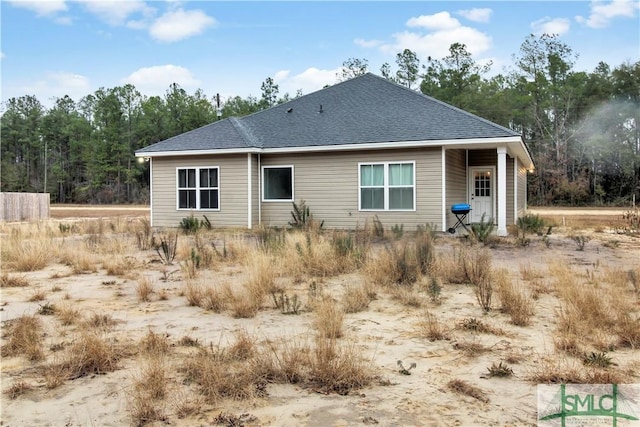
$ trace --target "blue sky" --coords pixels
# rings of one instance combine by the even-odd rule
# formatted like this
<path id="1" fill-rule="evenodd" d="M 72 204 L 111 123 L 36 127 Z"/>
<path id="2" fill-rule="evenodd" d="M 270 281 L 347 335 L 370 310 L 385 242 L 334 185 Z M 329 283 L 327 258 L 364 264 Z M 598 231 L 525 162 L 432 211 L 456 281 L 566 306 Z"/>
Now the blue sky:
<path id="1" fill-rule="evenodd" d="M 308 93 L 334 83 L 343 61 L 349 58 L 367 58 L 370 71 L 377 73 L 385 61 L 395 66 L 395 54 L 406 48 L 415 51 L 424 64 L 427 57 L 443 58 L 452 42 L 465 43 L 477 62 L 493 61 L 491 74 L 504 73 L 528 34 L 555 33 L 579 55 L 575 69 L 591 71 L 600 60 L 616 66 L 627 60 L 634 62 L 640 60 L 640 2 L 620 0 L 591 2 L 585 1 L 418 2 L 364 1 L 351 2 L 139 1 L 1 0 L 1 99 L 35 94 L 43 104 L 50 106 L 55 98 L 67 94 L 77 100 L 101 87 L 111 87 L 131 83 L 144 95 L 163 95 L 171 82 L 176 82 L 190 93 L 201 87 L 207 96 L 260 96 L 260 85 L 269 76 L 280 86 L 280 95 L 300 89 Z"/>

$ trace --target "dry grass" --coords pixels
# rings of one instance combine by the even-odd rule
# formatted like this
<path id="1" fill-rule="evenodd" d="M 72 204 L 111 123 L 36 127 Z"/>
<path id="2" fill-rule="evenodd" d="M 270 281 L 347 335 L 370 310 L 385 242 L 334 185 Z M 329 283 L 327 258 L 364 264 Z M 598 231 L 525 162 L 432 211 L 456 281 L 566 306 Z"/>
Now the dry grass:
<path id="1" fill-rule="evenodd" d="M 2 336 L 7 340 L 0 350 L 0 354 L 4 357 L 11 356 L 24 356 L 31 361 L 38 361 L 44 359 L 44 353 L 42 340 L 43 338 L 43 328 L 40 320 L 34 316 L 23 315 L 9 322 L 6 327 L 8 330 Z"/>
<path id="2" fill-rule="evenodd" d="M 142 353 L 148 356 L 158 357 L 169 353 L 170 345 L 167 334 L 157 334 L 150 329 L 149 329 L 148 333 L 141 339 L 139 347 Z"/>
<path id="3" fill-rule="evenodd" d="M 327 338 L 340 338 L 343 334 L 343 330 L 344 312 L 340 306 L 330 297 L 324 297 L 314 306 L 314 318 L 313 323 L 314 327 L 318 332 L 319 336 Z"/>
<path id="4" fill-rule="evenodd" d="M 136 293 L 138 298 L 138 301 L 143 302 L 147 302 L 151 300 L 151 297 L 154 292 L 154 287 L 149 276 L 145 275 L 139 277 L 137 281 L 136 289 Z"/>
<path id="5" fill-rule="evenodd" d="M 30 296 L 27 300 L 29 302 L 37 302 L 42 301 L 46 299 L 47 293 L 44 289 L 34 289 Z"/>
<path id="6" fill-rule="evenodd" d="M 0 276 L 0 288 L 17 287 L 26 287 L 30 285 L 29 281 L 26 277 L 19 275 L 10 275 L 6 272 L 3 272 Z"/>
<path id="7" fill-rule="evenodd" d="M 428 233 L 419 233 L 411 238 L 407 237 L 400 240 L 386 244 L 384 251 L 380 251 L 377 255 L 369 258 L 365 266 L 366 275 L 375 283 L 383 285 L 409 285 L 415 283 L 424 276 L 435 271 L 435 252 L 433 240 Z"/>
<path id="8" fill-rule="evenodd" d="M 365 282 L 359 285 L 348 286 L 342 298 L 342 303 L 345 313 L 354 313 L 362 311 L 369 307 L 370 302 L 376 298 L 376 291 L 374 286 L 369 282 Z"/>
<path id="9" fill-rule="evenodd" d="M 216 285 L 211 285 L 201 289 L 200 302 L 200 306 L 204 309 L 219 313 L 226 309 L 228 305 L 230 288 L 227 286 L 220 289 Z"/>
<path id="10" fill-rule="evenodd" d="M 513 324 L 519 326 L 528 326 L 534 313 L 534 301 L 520 285 L 511 281 L 506 271 L 501 271 L 495 274 L 496 278 L 498 295 L 501 305 L 501 310 L 505 313 L 509 315 Z"/>
<path id="11" fill-rule="evenodd" d="M 484 403 L 489 403 L 489 400 L 486 396 L 486 392 L 478 387 L 471 384 L 466 381 L 458 379 L 453 379 L 447 383 L 447 388 L 459 394 L 471 397 L 480 401 Z"/>
<path id="12" fill-rule="evenodd" d="M 203 289 L 201 284 L 195 281 L 191 280 L 187 280 L 183 286 L 182 293 L 186 298 L 189 306 L 201 306 L 203 298 Z"/>
<path id="13" fill-rule="evenodd" d="M 80 335 L 71 345 L 68 349 L 67 354 L 61 365 L 68 374 L 68 379 L 75 379 L 93 374 L 101 374 L 114 371 L 119 367 L 118 363 L 123 355 L 122 349 L 117 349 L 113 343 L 109 342 L 104 338 L 92 332 L 82 331 Z"/>
<path id="14" fill-rule="evenodd" d="M 112 315 L 107 313 L 93 313 L 84 323 L 84 325 L 91 328 L 104 329 L 108 329 L 113 327 L 118 322 L 113 319 Z"/>
<path id="15" fill-rule="evenodd" d="M 128 278 L 133 276 L 135 272 L 139 269 L 140 265 L 138 261 L 133 257 L 129 256 L 118 255 L 106 258 L 103 262 L 103 266 L 106 270 L 109 275 Z"/>
<path id="16" fill-rule="evenodd" d="M 521 279 L 529 281 L 542 278 L 545 276 L 541 271 L 532 267 L 530 263 L 525 264 L 520 264 L 520 273 Z"/>
<path id="17" fill-rule="evenodd" d="M 67 303 L 63 305 L 56 310 L 56 316 L 63 326 L 67 326 L 77 324 L 81 319 L 81 314 L 79 310 L 74 308 L 72 305 Z"/>
<path id="18" fill-rule="evenodd" d="M 450 329 L 445 326 L 442 322 L 440 322 L 436 316 L 427 310 L 426 309 L 418 325 L 418 329 L 419 335 L 431 341 L 446 340 L 450 339 Z"/>
<path id="19" fill-rule="evenodd" d="M 3 392 L 9 399 L 14 400 L 20 396 L 25 394 L 32 390 L 33 390 L 33 386 L 26 382 L 27 381 L 19 380 L 12 383 L 10 387 Z"/>
<path id="20" fill-rule="evenodd" d="M 3 239 L 2 252 L 2 258 L 8 267 L 16 271 L 25 272 L 41 270 L 47 266 L 52 261 L 52 246 L 50 238 L 42 236 L 29 241 L 16 236 L 9 239 Z"/>
<path id="21" fill-rule="evenodd" d="M 538 364 L 528 373 L 527 378 L 531 382 L 539 384 L 618 384 L 633 383 L 635 379 L 621 374 L 618 370 L 586 366 L 576 360 L 571 360 L 551 355 L 553 356 L 541 358 Z"/>

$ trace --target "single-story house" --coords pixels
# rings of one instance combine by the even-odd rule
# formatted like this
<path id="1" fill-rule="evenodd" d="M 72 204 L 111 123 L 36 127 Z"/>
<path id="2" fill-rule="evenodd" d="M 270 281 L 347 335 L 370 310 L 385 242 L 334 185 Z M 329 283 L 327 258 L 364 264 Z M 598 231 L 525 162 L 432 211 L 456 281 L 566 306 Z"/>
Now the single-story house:
<path id="1" fill-rule="evenodd" d="M 479 222 L 483 214 L 494 221 L 498 235 L 506 235 L 508 226 L 526 211 L 526 173 L 533 168 L 532 159 L 521 134 L 372 74 L 365 74 L 242 118 L 227 118 L 138 150 L 135 155 L 150 161 L 151 222 L 153 226 L 177 226 L 183 217 L 205 215 L 217 227 L 285 226 L 291 220 L 292 202 L 305 200 L 315 218 L 324 221 L 325 227 L 353 229 L 375 216 L 387 227 L 402 223 L 406 229 L 415 229 L 418 225 L 433 224 L 440 230 L 446 230 L 457 222 L 450 209 L 453 204 L 468 203 L 472 209 L 467 220 Z"/>

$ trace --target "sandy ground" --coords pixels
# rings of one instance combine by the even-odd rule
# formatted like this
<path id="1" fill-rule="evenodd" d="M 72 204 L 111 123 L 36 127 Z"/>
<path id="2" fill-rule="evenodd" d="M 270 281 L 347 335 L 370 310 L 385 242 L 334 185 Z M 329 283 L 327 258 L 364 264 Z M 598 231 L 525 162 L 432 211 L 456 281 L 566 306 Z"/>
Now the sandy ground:
<path id="1" fill-rule="evenodd" d="M 536 384 L 527 379 L 545 358 L 561 358 L 554 350 L 553 334 L 557 321 L 558 298 L 543 292 L 534 303 L 535 315 L 531 325 L 524 327 L 511 325 L 508 316 L 495 309 L 486 314 L 480 309 L 470 285 L 443 284 L 441 304 L 433 304 L 422 290 L 420 294 L 421 308 L 407 307 L 382 289 L 366 311 L 346 315 L 343 341 L 356 345 L 380 380 L 346 395 L 326 394 L 302 385 L 269 384 L 267 397 L 241 401 L 226 401 L 204 406 L 198 414 L 180 420 L 167 403 L 168 420 L 152 425 L 212 426 L 214 417 L 222 412 L 246 416 L 244 425 L 261 426 L 536 426 Z M 174 344 L 185 334 L 208 346 L 231 341 L 234 333 L 245 329 L 258 343 L 277 337 L 305 337 L 311 333 L 313 313 L 304 310 L 298 316 L 285 316 L 267 303 L 253 319 L 234 319 L 227 313 L 218 314 L 188 305 L 181 291 L 184 281 L 179 269 L 166 281 L 154 250 L 131 253 L 142 265 L 139 272 L 150 277 L 157 295 L 162 289 L 168 298 L 142 303 L 136 297 L 136 279 L 108 275 L 101 266 L 96 273 L 73 275 L 67 266 L 53 263 L 41 271 L 20 274 L 31 282 L 28 288 L 2 288 L 0 317 L 4 326 L 11 319 L 36 313 L 44 302 L 27 302 L 37 288 L 46 292 L 46 301 L 58 306 L 70 302 L 84 313 L 110 313 L 118 322 L 108 335 L 125 342 L 138 342 L 149 330 L 168 335 L 176 353 L 184 350 Z M 23 357 L 3 357 L 0 380 L 3 393 L 18 380 L 28 382 L 34 389 L 13 400 L 2 394 L 0 426 L 118 426 L 131 424 L 128 407 L 133 379 L 138 372 L 140 360 L 135 357 L 124 358 L 115 372 L 72 380 L 48 391 L 37 369 L 44 362 L 30 363 Z M 594 275 L 640 268 L 640 238 L 616 233 L 614 229 L 579 230 L 592 238 L 580 252 L 569 236 L 573 231 L 566 223 L 558 225 L 548 245 L 534 235 L 529 246 L 522 247 L 509 242 L 490 248 L 494 269 L 506 269 L 511 278 L 526 287 L 534 285 L 521 277 L 523 267 L 540 273 L 536 285 L 551 285 L 550 267 L 555 264 L 569 265 L 585 283 Z M 349 287 L 367 280 L 361 272 L 330 278 L 308 278 L 291 286 L 301 295 L 307 295 L 310 281 L 317 280 L 328 293 L 338 298 Z M 640 383 L 640 349 L 620 348 L 610 354 L 621 372 L 625 372 L 628 382 Z M 430 341 L 420 336 L 419 325 L 427 309 L 451 330 L 449 340 Z M 45 323 L 47 347 L 73 341 L 75 327 L 62 327 L 53 316 L 40 316 Z M 487 402 L 454 393 L 445 386 L 451 379 L 462 379 L 482 390 Z M 500 335 L 467 331 L 456 327 L 463 319 L 476 318 L 505 332 Z M 221 270 L 205 272 L 206 280 L 233 282 L 242 281 L 243 273 L 236 265 Z M 511 365 L 515 375 L 507 378 L 489 377 L 487 367 L 508 359 L 520 361 Z M 444 234 L 436 242 L 441 255 L 460 245 L 469 246 L 463 237 Z M 479 343 L 489 350 L 470 357 L 459 350 L 458 343 Z M 416 365 L 409 376 L 399 374 L 396 361 Z M 47 350 L 47 362 L 55 361 L 57 353 Z M 52 216 L 60 218 L 64 209 L 52 208 Z M 101 212 L 126 212 L 130 210 L 120 208 Z M 179 374 L 174 371 L 172 380 L 179 384 Z M 73 217 L 84 216 L 73 210 Z"/>

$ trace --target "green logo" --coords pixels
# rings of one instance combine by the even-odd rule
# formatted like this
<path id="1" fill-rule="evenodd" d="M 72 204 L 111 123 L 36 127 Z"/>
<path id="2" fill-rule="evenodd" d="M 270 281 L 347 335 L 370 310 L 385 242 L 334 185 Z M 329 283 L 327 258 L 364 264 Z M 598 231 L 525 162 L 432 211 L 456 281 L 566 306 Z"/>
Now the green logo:
<path id="1" fill-rule="evenodd" d="M 558 386 L 538 385 L 538 426 L 559 426 L 564 427 L 568 425 L 606 425 L 615 427 L 620 426 L 640 426 L 638 415 L 638 409 L 640 405 L 640 386 L 636 384 L 632 385 L 602 384 L 563 384 Z"/>

